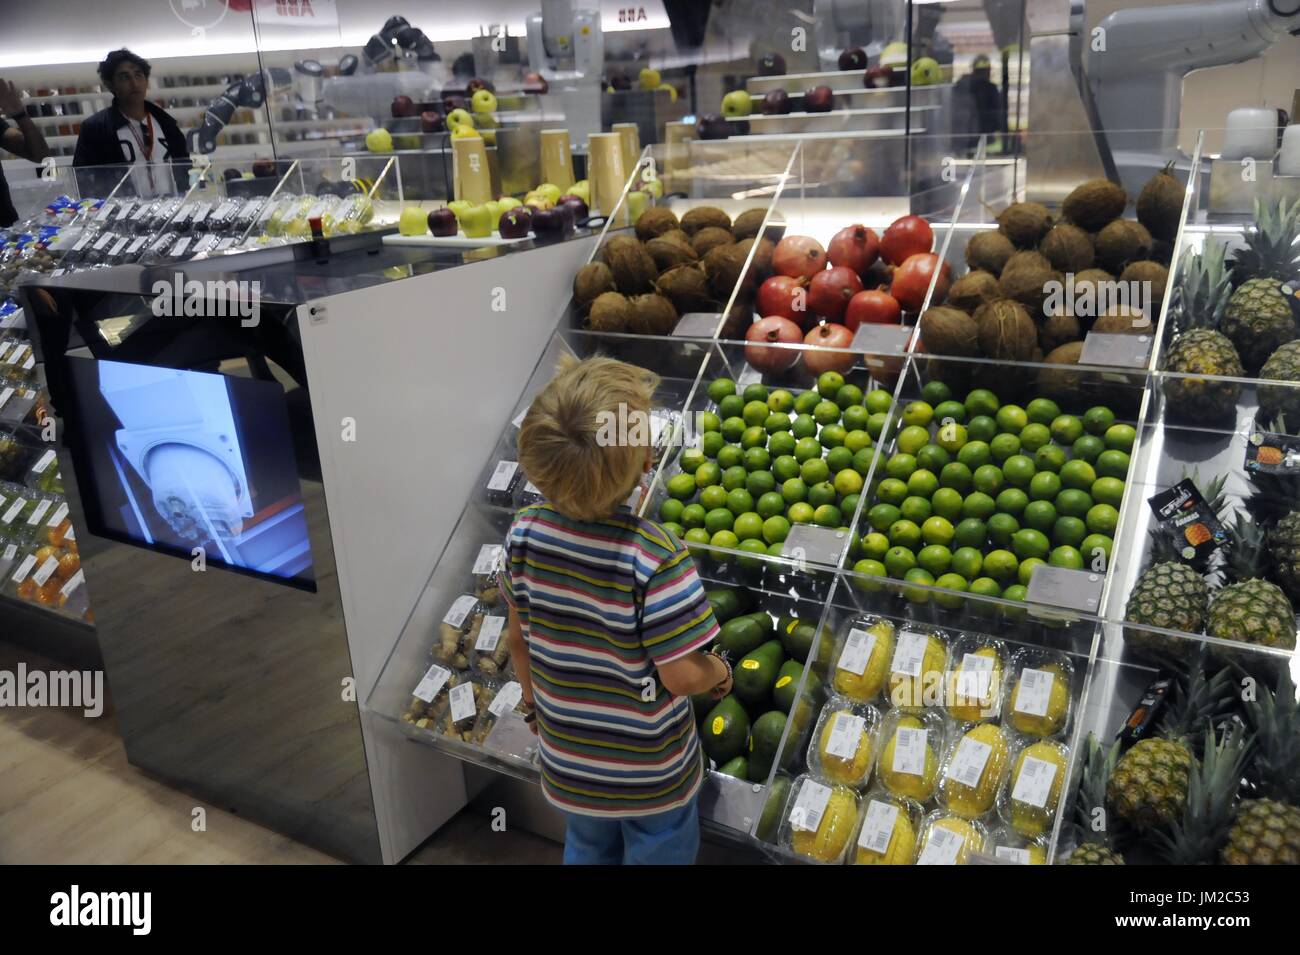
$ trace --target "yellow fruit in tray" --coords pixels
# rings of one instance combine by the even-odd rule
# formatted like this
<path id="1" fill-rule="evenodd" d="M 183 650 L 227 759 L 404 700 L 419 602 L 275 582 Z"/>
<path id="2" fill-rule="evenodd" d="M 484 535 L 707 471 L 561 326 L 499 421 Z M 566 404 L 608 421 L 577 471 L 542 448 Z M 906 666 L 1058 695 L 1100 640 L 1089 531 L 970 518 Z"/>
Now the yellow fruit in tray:
<path id="1" fill-rule="evenodd" d="M 824 862 L 834 862 L 840 858 L 852 834 L 857 814 L 856 796 L 852 790 L 842 786 L 834 786 L 815 832 L 792 827 L 792 847 L 795 852 L 813 860 Z"/>
<path id="2" fill-rule="evenodd" d="M 894 627 L 890 621 L 881 619 L 866 628 L 867 639 L 872 641 L 868 658 L 861 674 L 857 674 L 851 669 L 843 669 L 839 666 L 846 661 L 842 652 L 834 673 L 833 688 L 837 692 L 859 702 L 868 702 L 876 698 L 884 684 L 894 651 Z M 849 648 L 849 641 L 845 640 L 845 648 Z"/>
<path id="3" fill-rule="evenodd" d="M 1063 727 L 1069 709 L 1069 678 L 1061 665 L 1054 663 L 1046 663 L 1032 668 L 1036 671 L 1050 673 L 1052 677 L 1045 712 L 1041 715 L 1032 712 L 1033 706 L 1028 702 L 1028 694 L 1022 697 L 1021 692 L 1026 683 L 1024 669 L 1011 692 L 1011 723 L 1014 729 L 1028 735 L 1043 737 L 1054 735 Z M 1027 707 L 1031 712 L 1023 711 Z"/>
<path id="4" fill-rule="evenodd" d="M 880 781 L 893 794 L 912 798 L 924 803 L 933 796 L 938 780 L 939 760 L 935 747 L 935 732 L 931 729 L 925 736 L 923 768 L 919 774 L 907 770 L 915 767 L 905 767 L 903 763 L 896 763 L 899 735 L 899 730 L 922 730 L 926 728 L 920 719 L 914 716 L 902 716 L 882 752 L 878 772 Z"/>
<path id="5" fill-rule="evenodd" d="M 982 723 L 966 732 L 953 750 L 953 755 L 941 784 L 942 796 L 949 811 L 965 818 L 977 818 L 992 809 L 1008 762 L 1009 750 L 1006 736 L 995 723 Z M 978 779 L 973 786 L 958 780 L 963 771 L 974 772 L 981 762 Z"/>
<path id="6" fill-rule="evenodd" d="M 894 818 L 887 849 L 882 853 L 863 846 L 860 838 L 855 850 L 854 865 L 908 865 L 914 863 L 916 848 L 916 832 L 909 814 L 901 807 L 897 807 L 897 813 Z M 864 809 L 864 815 L 870 812 L 872 804 L 879 801 L 872 800 Z"/>
<path id="7" fill-rule="evenodd" d="M 970 822 L 955 816 L 944 816 L 935 820 L 927 830 L 921 844 L 918 861 L 928 864 L 941 864 L 934 858 L 939 846 L 930 847 L 936 840 L 936 831 L 945 831 L 955 834 L 962 841 L 951 864 L 962 865 L 967 863 L 971 852 L 983 851 L 985 840 L 980 831 Z M 927 849 L 931 849 L 931 855 L 927 858 Z M 946 855 L 937 857 L 947 859 Z"/>
<path id="8" fill-rule="evenodd" d="M 870 769 L 873 752 L 869 723 L 860 731 L 852 759 L 830 752 L 829 748 L 838 723 L 841 718 L 853 719 L 856 714 L 845 710 L 834 713 L 826 720 L 818 742 L 818 753 L 823 777 L 831 781 L 851 786 L 864 785 Z"/>
<path id="9" fill-rule="evenodd" d="M 911 709 L 918 709 L 928 705 L 938 705 L 942 698 L 942 678 L 947 662 L 947 647 L 936 634 L 923 634 L 924 645 L 919 672 L 899 668 L 907 667 L 907 661 L 899 659 L 900 653 L 905 647 L 906 636 L 900 637 L 890 667 L 888 686 L 889 699 L 894 706 Z"/>
<path id="10" fill-rule="evenodd" d="M 950 713 L 954 719 L 964 722 L 975 722 L 996 717 L 1003 676 L 1003 662 L 995 646 L 984 646 L 954 662 L 948 677 L 945 699 Z M 979 660 L 992 660 L 992 670 L 982 669 L 978 661 L 967 658 L 973 657 Z"/>
<path id="11" fill-rule="evenodd" d="M 1042 845 L 1035 842 L 1030 842 L 1022 846 L 1015 846 L 1005 847 L 1000 845 L 995 848 L 993 854 L 998 857 L 1014 864 L 1041 865 L 1046 865 L 1046 850 Z M 1027 854 L 1027 859 L 1012 856 L 1008 854 L 1004 854 L 1007 848 L 1011 848 L 1022 851 Z"/>
<path id="12" fill-rule="evenodd" d="M 1016 756 L 1010 777 L 1008 806 L 1011 826 L 1020 834 L 1030 838 L 1043 835 L 1050 826 L 1059 800 L 1066 771 L 1066 751 L 1058 744 L 1040 741 L 1026 747 Z M 1031 778 L 1021 779 L 1027 763 L 1031 768 Z"/>

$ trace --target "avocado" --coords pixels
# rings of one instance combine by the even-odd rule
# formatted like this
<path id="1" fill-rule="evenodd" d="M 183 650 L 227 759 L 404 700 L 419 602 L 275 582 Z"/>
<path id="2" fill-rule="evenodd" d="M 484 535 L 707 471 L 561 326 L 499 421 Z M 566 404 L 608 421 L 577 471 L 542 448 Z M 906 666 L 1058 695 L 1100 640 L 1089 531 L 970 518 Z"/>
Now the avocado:
<path id="1" fill-rule="evenodd" d="M 750 726 L 749 716 L 734 695 L 729 695 L 718 702 L 705 718 L 701 730 L 701 740 L 704 751 L 715 763 L 722 765 L 744 753 Z"/>
<path id="2" fill-rule="evenodd" d="M 768 700 L 785 655 L 778 640 L 770 640 L 744 656 L 733 668 L 734 684 L 733 692 L 745 703 L 750 704 Z"/>
<path id="3" fill-rule="evenodd" d="M 733 618 L 722 625 L 717 643 L 728 653 L 731 660 L 737 661 L 758 647 L 767 639 L 768 630 L 750 615 Z"/>
<path id="4" fill-rule="evenodd" d="M 704 718 L 713 707 L 715 702 L 708 691 L 691 696 L 691 702 L 694 718 L 697 725 L 701 724 Z"/>
<path id="5" fill-rule="evenodd" d="M 748 760 L 743 754 L 734 758 L 718 768 L 716 772 L 720 774 L 730 776 L 739 779 L 747 779 L 749 770 L 748 767 Z"/>
<path id="6" fill-rule="evenodd" d="M 806 661 L 816 636 L 817 629 L 815 624 L 804 621 L 792 616 L 783 616 L 778 623 L 778 634 L 787 655 L 793 659 L 802 662 Z"/>
<path id="7" fill-rule="evenodd" d="M 755 782 L 765 782 L 774 761 L 786 723 L 786 715 L 778 711 L 769 711 L 760 716 L 753 724 L 751 732 L 749 760 L 749 780 Z"/>
<path id="8" fill-rule="evenodd" d="M 706 596 L 719 623 L 722 624 L 746 611 L 752 605 L 750 593 L 746 590 L 740 590 L 722 587 L 706 590 Z"/>
<path id="9" fill-rule="evenodd" d="M 768 789 L 756 832 L 757 839 L 770 843 L 775 841 L 783 810 L 789 795 L 791 783 L 790 777 L 782 774 L 776 777 Z"/>
<path id="10" fill-rule="evenodd" d="M 804 666 L 796 660 L 792 659 L 786 661 L 779 670 L 772 692 L 773 701 L 777 708 L 788 714 L 798 691 L 800 681 L 803 677 Z M 821 682 L 816 673 L 809 672 L 804 693 L 810 699 L 818 699 L 821 689 Z"/>

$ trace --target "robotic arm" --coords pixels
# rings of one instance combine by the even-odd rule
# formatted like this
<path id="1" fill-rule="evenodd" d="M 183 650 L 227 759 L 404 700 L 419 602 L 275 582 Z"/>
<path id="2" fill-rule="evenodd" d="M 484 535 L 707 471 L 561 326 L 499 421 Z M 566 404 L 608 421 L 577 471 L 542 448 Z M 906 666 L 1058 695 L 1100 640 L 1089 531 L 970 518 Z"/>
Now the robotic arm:
<path id="1" fill-rule="evenodd" d="M 548 80 L 565 79 L 599 79 L 604 66 L 604 44 L 599 10 L 574 9 L 573 0 L 542 0 L 540 13 L 528 16 L 526 23 L 527 47 L 530 66 Z M 572 70 L 561 69 L 571 63 Z"/>

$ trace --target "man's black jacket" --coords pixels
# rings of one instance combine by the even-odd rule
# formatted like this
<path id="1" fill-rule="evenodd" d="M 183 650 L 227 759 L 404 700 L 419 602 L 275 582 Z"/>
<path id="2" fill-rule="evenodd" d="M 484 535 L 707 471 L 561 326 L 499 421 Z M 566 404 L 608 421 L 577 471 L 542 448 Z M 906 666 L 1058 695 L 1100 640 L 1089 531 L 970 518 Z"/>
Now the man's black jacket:
<path id="1" fill-rule="evenodd" d="M 86 119 L 82 124 L 73 159 L 73 167 L 126 166 L 131 160 L 124 153 L 118 132 L 127 122 L 125 115 L 119 110 L 115 99 L 112 105 Z M 153 118 L 161 142 L 155 145 L 165 147 L 164 159 L 176 164 L 172 167 L 177 189 L 183 194 L 188 187 L 189 155 L 185 137 L 178 124 L 166 111 L 147 100 L 144 107 Z M 105 195 L 124 173 L 124 169 L 77 173 L 78 183 L 83 195 Z"/>

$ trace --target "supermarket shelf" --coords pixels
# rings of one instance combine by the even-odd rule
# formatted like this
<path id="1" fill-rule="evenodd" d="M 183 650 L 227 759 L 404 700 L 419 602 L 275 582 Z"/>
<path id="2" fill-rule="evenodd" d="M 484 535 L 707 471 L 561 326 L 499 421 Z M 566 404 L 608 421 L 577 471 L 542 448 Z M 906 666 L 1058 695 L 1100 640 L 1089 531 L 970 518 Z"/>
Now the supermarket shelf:
<path id="1" fill-rule="evenodd" d="M 103 664 L 95 628 L 92 624 L 41 607 L 8 595 L 0 594 L 0 634 L 5 642 L 31 651 L 74 668 L 88 670 L 103 670 Z"/>

